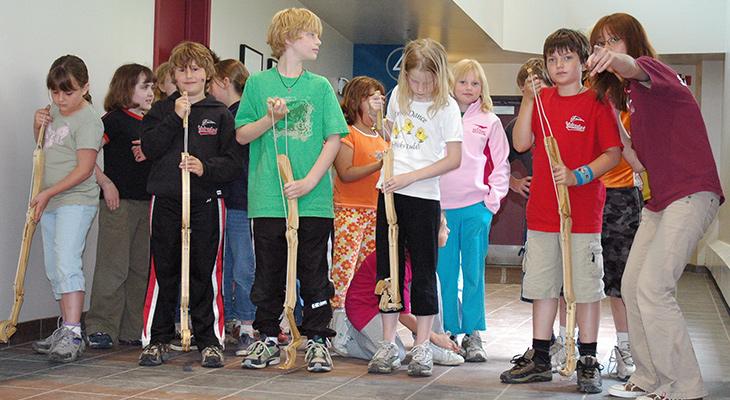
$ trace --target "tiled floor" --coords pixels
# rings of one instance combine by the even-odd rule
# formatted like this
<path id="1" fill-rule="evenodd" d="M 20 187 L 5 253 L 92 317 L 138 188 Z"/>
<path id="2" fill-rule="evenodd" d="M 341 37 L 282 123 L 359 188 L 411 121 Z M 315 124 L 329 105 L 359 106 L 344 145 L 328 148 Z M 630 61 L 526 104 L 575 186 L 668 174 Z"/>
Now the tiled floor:
<path id="1" fill-rule="evenodd" d="M 29 399 L 238 399 L 494 399 L 563 399 L 604 398 L 606 394 L 586 396 L 575 392 L 575 384 L 556 375 L 553 382 L 523 385 L 507 385 L 499 383 L 498 374 L 510 366 L 509 361 L 513 355 L 523 352 L 530 343 L 531 331 L 530 306 L 519 301 L 519 285 L 489 284 L 487 290 L 488 332 L 485 339 L 489 362 L 481 364 L 468 364 L 456 367 L 435 367 L 431 378 L 409 378 L 404 369 L 390 376 L 366 374 L 366 361 L 335 358 L 335 370 L 326 374 L 310 374 L 302 366 L 303 352 L 299 353 L 297 368 L 287 371 L 272 369 L 253 371 L 240 369 L 240 360 L 228 350 L 225 368 L 214 370 L 200 368 L 198 353 L 178 354 L 162 367 L 146 368 L 137 366 L 138 349 L 120 348 L 109 351 L 90 351 L 78 362 L 68 365 L 51 364 L 42 356 L 34 354 L 28 345 L 0 350 L 0 400 Z M 705 273 L 686 273 L 680 282 L 678 296 L 686 316 L 705 380 L 712 399 L 730 399 L 730 317 L 714 285 Z M 605 364 L 608 360 L 608 353 L 615 340 L 610 310 L 605 302 L 599 341 L 599 357 Z M 604 375 L 604 389 L 615 382 Z"/>

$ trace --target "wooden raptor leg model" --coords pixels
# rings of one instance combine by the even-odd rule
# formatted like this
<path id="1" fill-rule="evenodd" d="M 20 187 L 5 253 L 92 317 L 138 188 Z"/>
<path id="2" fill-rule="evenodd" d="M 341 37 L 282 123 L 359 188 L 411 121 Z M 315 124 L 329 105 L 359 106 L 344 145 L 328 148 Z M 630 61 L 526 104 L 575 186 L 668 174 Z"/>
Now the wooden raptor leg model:
<path id="1" fill-rule="evenodd" d="M 181 274 L 180 323 L 182 347 L 185 352 L 190 351 L 191 333 L 189 326 L 189 288 L 190 266 L 190 238 L 191 234 L 190 219 L 190 173 L 186 166 L 182 171 L 182 217 L 181 236 L 182 242 L 181 249 Z M 184 135 L 184 152 L 181 154 L 182 160 L 185 164 L 189 156 L 188 149 L 188 113 L 186 113 L 183 119 Z M 187 95 L 186 91 L 183 95 Z"/>
<path id="2" fill-rule="evenodd" d="M 26 214 L 26 218 L 24 226 L 20 252 L 18 260 L 14 285 L 14 301 L 9 320 L 0 321 L 0 342 L 7 343 L 12 335 L 16 332 L 20 312 L 24 299 L 24 283 L 32 240 L 37 224 L 35 220 L 35 208 L 29 205 Z M 33 152 L 33 163 L 31 187 L 28 203 L 39 193 L 43 178 L 44 170 L 44 143 L 45 125 L 41 125 L 38 136 L 36 146 Z"/>
<path id="3" fill-rule="evenodd" d="M 285 369 L 289 369 L 294 366 L 296 359 L 296 352 L 302 341 L 301 335 L 298 329 L 294 314 L 297 298 L 296 282 L 297 276 L 298 227 L 299 227 L 298 199 L 287 199 L 288 211 L 286 220 L 287 262 L 286 289 L 284 307 L 284 314 L 289 324 L 291 330 L 292 338 L 290 343 L 285 350 L 287 355 L 287 360 L 278 368 Z M 290 160 L 286 155 L 277 155 L 277 165 L 281 178 L 285 184 L 294 181 Z"/>
<path id="4" fill-rule="evenodd" d="M 567 186 L 560 184 L 555 186 L 560 218 L 560 238 L 563 269 L 563 291 L 566 304 L 566 337 L 565 341 L 566 355 L 565 367 L 559 370 L 560 375 L 568 377 L 572 375 L 576 369 L 577 361 L 573 350 L 575 346 L 576 308 L 575 296 L 573 286 L 573 280 L 571 252 L 571 237 L 572 223 L 570 199 Z M 551 128 L 539 95 L 536 91 L 533 81 L 533 90 L 535 97 L 535 103 L 538 113 L 544 139 L 544 144 L 552 172 L 552 165 L 563 165 L 558 145 Z M 553 184 L 556 178 L 552 175 Z M 530 68 L 527 73 L 532 73 Z M 546 134 L 545 125 L 548 129 Z"/>
<path id="5" fill-rule="evenodd" d="M 399 286 L 399 278 L 398 227 L 393 192 L 384 194 L 384 198 L 386 215 L 388 225 L 389 261 L 389 270 L 390 276 L 377 282 L 375 290 L 375 294 L 380 296 L 380 300 L 379 307 L 381 311 L 396 311 L 402 309 L 402 304 Z M 384 176 L 383 183 L 393 176 L 394 159 L 392 144 L 385 152 L 383 156 Z M 378 129 L 382 129 L 382 111 L 379 111 L 376 123 Z"/>

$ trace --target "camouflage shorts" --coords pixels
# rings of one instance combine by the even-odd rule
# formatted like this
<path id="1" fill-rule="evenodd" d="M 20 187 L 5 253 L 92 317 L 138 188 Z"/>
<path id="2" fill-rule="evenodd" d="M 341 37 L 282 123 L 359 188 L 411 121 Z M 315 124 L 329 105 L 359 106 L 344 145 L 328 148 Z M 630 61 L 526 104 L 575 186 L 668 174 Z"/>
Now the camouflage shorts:
<path id="1" fill-rule="evenodd" d="M 632 243 L 640 222 L 643 202 L 639 188 L 607 188 L 606 193 L 606 200 L 604 209 L 601 241 L 603 249 L 604 283 L 604 291 L 607 296 L 616 297 L 621 297 L 621 280 Z"/>

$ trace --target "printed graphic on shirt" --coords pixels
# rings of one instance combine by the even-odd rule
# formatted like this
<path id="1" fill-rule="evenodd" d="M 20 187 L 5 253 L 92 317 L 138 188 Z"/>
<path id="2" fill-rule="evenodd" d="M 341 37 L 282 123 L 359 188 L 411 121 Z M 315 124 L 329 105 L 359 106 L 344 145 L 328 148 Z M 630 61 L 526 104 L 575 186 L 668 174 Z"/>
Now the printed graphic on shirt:
<path id="1" fill-rule="evenodd" d="M 472 129 L 472 133 L 478 135 L 483 136 L 487 136 L 488 131 L 487 130 L 488 127 L 484 125 L 480 125 L 475 123 Z"/>
<path id="2" fill-rule="evenodd" d="M 565 126 L 567 131 L 581 132 L 585 132 L 586 128 L 585 120 L 579 116 L 573 115 L 570 120 L 565 122 Z"/>
<path id="3" fill-rule="evenodd" d="M 62 145 L 65 138 L 70 134 L 70 130 L 68 125 L 64 124 L 64 125 L 54 129 L 53 125 L 48 126 L 45 139 L 44 148 L 47 149 L 55 145 Z"/>
<path id="4" fill-rule="evenodd" d="M 198 131 L 199 135 L 206 136 L 212 136 L 217 135 L 218 130 L 216 122 L 209 119 L 204 119 L 198 126 Z"/>
<path id="5" fill-rule="evenodd" d="M 285 136 L 305 142 L 313 135 L 312 126 L 312 115 L 314 111 L 314 105 L 306 100 L 289 97 L 285 99 L 289 112 L 286 117 L 277 123 L 277 128 L 276 137 Z"/>
<path id="6" fill-rule="evenodd" d="M 420 150 L 420 144 L 425 142 L 429 138 L 430 134 L 424 127 L 420 126 L 416 128 L 414 124 L 413 119 L 417 120 L 424 124 L 428 121 L 426 118 L 418 113 L 411 110 L 408 115 L 408 116 L 403 119 L 402 126 L 398 126 L 399 119 L 396 120 L 396 124 L 393 129 L 393 146 L 403 149 L 412 150 Z"/>

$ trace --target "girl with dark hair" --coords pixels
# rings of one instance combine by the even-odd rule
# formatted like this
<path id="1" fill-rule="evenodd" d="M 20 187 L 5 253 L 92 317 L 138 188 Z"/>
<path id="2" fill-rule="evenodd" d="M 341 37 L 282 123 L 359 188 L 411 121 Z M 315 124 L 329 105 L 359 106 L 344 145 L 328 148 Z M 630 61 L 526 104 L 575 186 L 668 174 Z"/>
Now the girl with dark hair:
<path id="1" fill-rule="evenodd" d="M 85 285 L 81 259 L 87 234 L 97 210 L 99 191 L 93 172 L 103 133 L 102 122 L 90 104 L 88 71 L 85 64 L 78 56 L 66 55 L 54 61 L 47 77 L 47 86 L 51 93 L 52 104 L 36 111 L 34 119 L 34 133 L 37 137 L 45 126 L 45 167 L 41 191 L 31 201 L 30 205 L 35 208 L 36 222 L 40 220 L 43 239 L 46 274 L 51 283 L 55 299 L 59 302 L 63 323 L 52 335 L 33 344 L 33 348 L 37 353 L 48 354 L 49 360 L 57 362 L 74 362 L 83 352 L 86 345 L 82 337 L 80 320 L 84 303 Z"/>
<path id="2" fill-rule="evenodd" d="M 641 24 L 631 15 L 619 13 L 603 17 L 595 25 L 592 36 L 594 50 L 588 61 L 590 76 L 599 95 L 608 97 L 616 108 L 630 113 L 631 123 L 630 139 L 639 158 L 651 178 L 651 196 L 642 211 L 641 221 L 630 251 L 622 281 L 621 290 L 626 307 L 630 339 L 636 370 L 627 383 L 612 386 L 608 391 L 613 396 L 647 399 L 692 399 L 707 396 L 696 357 L 689 336 L 685 320 L 675 298 L 677 282 L 703 234 L 715 217 L 724 198 L 700 108 L 686 84 L 676 72 L 658 60 Z"/>
<path id="3" fill-rule="evenodd" d="M 102 191 L 102 198 L 99 214 L 99 233 L 97 245 L 97 257 L 90 308 L 85 319 L 91 349 L 110 349 L 115 341 L 120 344 L 141 344 L 143 298 L 147 284 L 149 249 L 149 195 L 146 188 L 150 165 L 138 148 L 143 115 L 150 109 L 153 99 L 153 73 L 149 68 L 139 64 L 126 64 L 118 68 L 112 77 L 103 107 L 107 112 L 102 118 L 104 125 L 104 172 L 97 165 L 95 169 L 97 181 Z"/>

